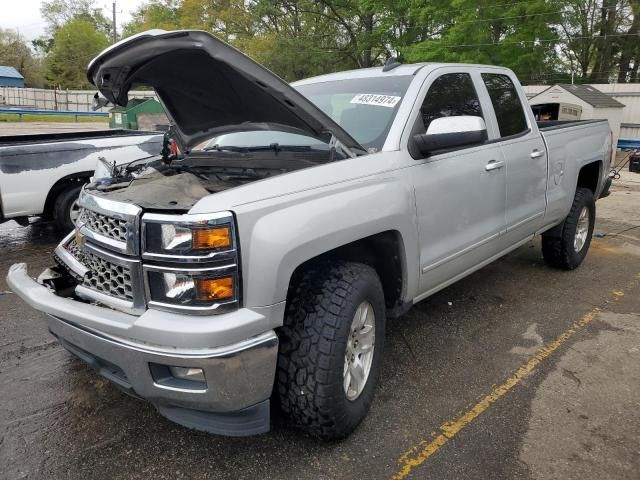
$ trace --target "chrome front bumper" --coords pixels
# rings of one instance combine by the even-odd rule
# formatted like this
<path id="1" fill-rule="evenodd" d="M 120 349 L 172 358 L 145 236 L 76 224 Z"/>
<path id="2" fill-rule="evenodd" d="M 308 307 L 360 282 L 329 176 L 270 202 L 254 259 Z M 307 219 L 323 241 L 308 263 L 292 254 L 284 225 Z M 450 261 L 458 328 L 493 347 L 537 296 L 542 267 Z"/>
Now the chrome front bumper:
<path id="1" fill-rule="evenodd" d="M 91 325 L 103 325 L 128 326 L 135 317 L 103 307 L 87 304 L 58 296 L 29 277 L 24 264 L 11 266 L 7 279 L 11 288 L 30 305 L 48 314 L 49 329 L 63 346 L 93 367 L 102 375 L 132 395 L 140 397 L 153 403 L 163 415 L 180 424 L 214 433 L 241 435 L 260 433 L 269 430 L 269 399 L 272 391 L 277 359 L 278 339 L 272 328 L 234 343 L 213 347 L 198 345 L 185 345 L 185 339 L 192 338 L 187 331 L 185 338 L 179 339 L 180 319 L 175 317 L 171 330 L 153 338 L 165 338 L 172 332 L 175 340 L 171 346 L 135 340 L 128 336 L 117 336 L 92 328 Z M 206 383 L 195 386 L 176 383 L 166 373 L 172 367 L 202 368 Z M 157 328 L 167 327 L 165 322 L 159 321 Z M 192 320 L 184 315 L 185 324 Z"/>

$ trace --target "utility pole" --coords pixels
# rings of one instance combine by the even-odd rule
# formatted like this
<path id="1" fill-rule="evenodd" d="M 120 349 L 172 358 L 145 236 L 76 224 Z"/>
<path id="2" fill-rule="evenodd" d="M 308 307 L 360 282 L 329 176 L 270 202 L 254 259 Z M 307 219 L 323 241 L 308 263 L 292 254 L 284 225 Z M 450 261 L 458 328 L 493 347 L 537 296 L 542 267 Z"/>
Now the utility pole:
<path id="1" fill-rule="evenodd" d="M 112 39 L 114 44 L 115 44 L 117 40 L 116 21 L 116 4 L 115 0 L 112 4 Z"/>

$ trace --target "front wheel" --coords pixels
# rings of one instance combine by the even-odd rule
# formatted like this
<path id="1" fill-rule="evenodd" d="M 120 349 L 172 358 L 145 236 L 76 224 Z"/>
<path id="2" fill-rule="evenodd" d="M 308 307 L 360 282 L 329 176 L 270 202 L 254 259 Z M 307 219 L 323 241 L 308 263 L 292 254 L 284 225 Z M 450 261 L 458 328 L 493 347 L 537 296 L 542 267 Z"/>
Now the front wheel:
<path id="1" fill-rule="evenodd" d="M 73 186 L 61 192 L 56 199 L 53 208 L 53 216 L 56 227 L 59 231 L 66 233 L 69 232 L 75 228 L 75 223 L 79 215 L 79 207 L 77 202 L 82 185 L 76 185 L 78 186 Z"/>
<path id="2" fill-rule="evenodd" d="M 285 324 L 280 331 L 280 350 L 278 364 L 277 388 L 281 409 L 293 423 L 304 428 L 312 434 L 327 440 L 343 438 L 349 435 L 365 417 L 371 405 L 380 371 L 385 332 L 385 309 L 383 289 L 375 270 L 364 264 L 347 262 L 311 266 L 295 278 L 289 293 Z"/>
<path id="3" fill-rule="evenodd" d="M 595 201 L 592 191 L 586 188 L 578 188 L 569 214 L 561 225 L 552 233 L 542 234 L 542 251 L 545 261 L 552 267 L 570 270 L 577 268 L 583 261 L 588 251 L 590 244 L 595 223 Z"/>

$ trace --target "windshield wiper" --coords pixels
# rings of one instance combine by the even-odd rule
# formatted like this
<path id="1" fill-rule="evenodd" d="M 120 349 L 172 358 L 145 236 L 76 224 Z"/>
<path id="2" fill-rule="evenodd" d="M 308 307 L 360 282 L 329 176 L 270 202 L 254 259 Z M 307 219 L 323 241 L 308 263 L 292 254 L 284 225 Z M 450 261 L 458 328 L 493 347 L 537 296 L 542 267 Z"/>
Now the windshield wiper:
<path id="1" fill-rule="evenodd" d="M 306 152 L 314 150 L 311 146 L 303 145 L 281 145 L 277 143 L 272 143 L 268 145 L 247 146 L 243 147 L 237 146 L 222 146 L 218 144 L 204 148 L 203 151 L 213 151 L 211 150 L 220 151 L 243 152 L 269 151 L 270 150 L 276 153 L 281 151 L 294 152 Z"/>
<path id="2" fill-rule="evenodd" d="M 222 146 L 218 144 L 215 144 L 215 145 L 203 148 L 203 151 L 219 151 L 240 152 L 245 152 L 249 151 L 244 147 L 232 146 Z"/>

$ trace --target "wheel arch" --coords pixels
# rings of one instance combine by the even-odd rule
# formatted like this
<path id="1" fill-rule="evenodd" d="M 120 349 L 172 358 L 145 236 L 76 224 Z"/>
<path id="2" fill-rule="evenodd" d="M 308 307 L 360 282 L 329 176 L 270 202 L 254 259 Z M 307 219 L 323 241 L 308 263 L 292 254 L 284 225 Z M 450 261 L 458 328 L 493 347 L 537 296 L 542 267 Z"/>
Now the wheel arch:
<path id="1" fill-rule="evenodd" d="M 596 198 L 598 197 L 597 193 L 601 188 L 601 183 L 603 164 L 602 160 L 596 160 L 596 161 L 588 163 L 582 166 L 579 171 L 577 180 L 576 189 L 581 188 L 587 188 L 592 191 L 592 192 Z"/>
<path id="2" fill-rule="evenodd" d="M 50 218 L 53 216 L 53 210 L 56 198 L 64 191 L 71 187 L 81 185 L 89 181 L 94 172 L 92 171 L 86 171 L 82 172 L 76 172 L 58 179 L 52 186 L 49 191 L 46 198 L 43 210 L 43 216 Z"/>
<path id="3" fill-rule="evenodd" d="M 289 280 L 289 288 L 294 283 L 296 278 L 306 269 L 318 263 L 336 261 L 363 263 L 369 266 L 375 270 L 383 287 L 385 304 L 388 313 L 392 316 L 396 316 L 404 312 L 406 306 L 404 301 L 407 285 L 407 272 L 406 257 L 402 235 L 398 230 L 387 230 L 339 246 L 311 258 L 298 265 L 292 273 Z"/>

